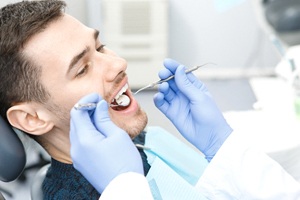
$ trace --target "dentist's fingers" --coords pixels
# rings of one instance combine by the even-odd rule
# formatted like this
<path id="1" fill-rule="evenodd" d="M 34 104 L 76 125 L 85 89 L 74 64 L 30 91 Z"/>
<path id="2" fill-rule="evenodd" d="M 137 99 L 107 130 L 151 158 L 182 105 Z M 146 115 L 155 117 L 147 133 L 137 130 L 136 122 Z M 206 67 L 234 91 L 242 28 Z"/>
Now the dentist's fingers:
<path id="1" fill-rule="evenodd" d="M 71 143 L 73 143 L 77 141 L 83 141 L 86 139 L 85 138 L 98 136 L 96 137 L 102 137 L 102 135 L 98 134 L 90 116 L 93 111 L 87 110 L 77 110 L 74 108 L 72 108 L 70 115 L 71 116 L 70 121 L 70 137 Z M 81 104 L 92 103 L 97 103 L 101 98 L 98 94 L 94 93 L 81 98 L 83 99 L 77 102 Z"/>
<path id="2" fill-rule="evenodd" d="M 161 112 L 166 113 L 169 108 L 170 105 L 169 104 L 164 98 L 164 94 L 160 92 L 159 92 L 155 94 L 153 98 L 155 106 L 161 111 Z"/>
<path id="3" fill-rule="evenodd" d="M 173 88 L 170 88 L 168 83 L 167 82 L 163 82 L 165 83 L 160 84 L 158 90 L 162 93 L 164 94 L 164 99 L 170 103 L 176 96 L 176 93 L 171 89 Z"/>
<path id="4" fill-rule="evenodd" d="M 195 92 L 196 88 L 200 89 L 203 92 L 207 92 L 207 88 L 205 86 L 200 80 L 196 79 L 196 77 L 191 74 L 187 74 L 186 75 L 184 66 L 179 66 L 176 72 L 175 79 L 176 82 L 178 87 L 182 93 L 192 100 L 197 100 L 194 98 L 199 98 L 200 96 L 195 95 L 194 90 Z"/>
<path id="5" fill-rule="evenodd" d="M 85 132 L 88 130 L 95 129 L 90 117 L 92 111 L 86 110 L 77 110 L 73 107 L 71 111 L 71 118 L 70 122 L 77 131 L 75 132 Z M 97 103 L 101 98 L 97 93 L 93 93 L 84 97 L 78 101 L 78 104 L 95 103 Z M 82 124 L 85 124 L 85 126 L 80 125 Z"/>
<path id="6" fill-rule="evenodd" d="M 177 68 L 180 64 L 180 63 L 175 60 L 168 58 L 166 58 L 163 63 L 164 63 L 164 66 L 168 69 L 169 69 L 174 75 Z"/>
<path id="7" fill-rule="evenodd" d="M 96 108 L 93 116 L 95 125 L 97 128 L 105 137 L 109 137 L 113 135 L 118 135 L 123 134 L 128 135 L 127 133 L 112 122 L 109 115 L 108 110 L 109 107 L 107 102 L 103 100 L 101 100 L 98 104 Z"/>
<path id="8" fill-rule="evenodd" d="M 159 78 L 161 79 L 165 79 L 173 75 L 174 75 L 169 69 L 163 68 L 165 69 L 161 69 L 158 74 Z"/>

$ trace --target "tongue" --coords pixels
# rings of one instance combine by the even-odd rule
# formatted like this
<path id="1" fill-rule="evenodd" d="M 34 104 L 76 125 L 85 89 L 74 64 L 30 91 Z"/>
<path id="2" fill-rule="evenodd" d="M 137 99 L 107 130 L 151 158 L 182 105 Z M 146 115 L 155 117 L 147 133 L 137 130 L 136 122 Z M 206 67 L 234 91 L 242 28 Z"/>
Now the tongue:
<path id="1" fill-rule="evenodd" d="M 116 103 L 121 106 L 128 106 L 130 103 L 130 98 L 126 95 L 125 94 L 121 95 L 117 100 L 116 98 Z"/>

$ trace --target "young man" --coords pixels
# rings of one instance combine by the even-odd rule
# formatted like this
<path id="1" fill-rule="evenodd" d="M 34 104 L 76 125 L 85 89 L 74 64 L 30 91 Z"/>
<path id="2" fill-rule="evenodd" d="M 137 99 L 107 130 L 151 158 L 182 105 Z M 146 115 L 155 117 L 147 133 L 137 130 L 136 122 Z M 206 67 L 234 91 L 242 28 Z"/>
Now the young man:
<path id="1" fill-rule="evenodd" d="M 137 182 L 131 182 L 133 175 L 147 173 L 149 166 L 142 151 L 140 156 L 130 139 L 136 139 L 139 143 L 144 144 L 143 131 L 147 123 L 147 116 L 140 108 L 129 90 L 126 72 L 126 61 L 116 55 L 101 43 L 98 31 L 87 27 L 62 11 L 65 5 L 62 1 L 27 1 L 6 6 L 0 10 L 0 95 L 1 115 L 8 120 L 11 125 L 27 133 L 43 146 L 52 157 L 52 162 L 43 186 L 44 199 L 98 199 L 101 193 L 110 199 L 110 194 L 115 195 L 130 189 L 129 195 L 142 199 L 152 199 L 144 179 L 133 179 Z M 221 114 L 204 85 L 191 74 L 185 75 L 183 66 L 169 59 L 165 64 L 167 69 L 160 72 L 160 78 L 165 78 L 175 73 L 175 79 L 161 85 L 158 93 L 155 97 L 155 104 L 173 123 L 184 137 L 205 154 L 208 161 L 212 160 L 199 180 L 195 185 L 196 189 L 210 199 L 300 199 L 300 185 L 275 162 L 265 155 L 250 147 L 236 134 L 231 134 L 232 130 Z M 94 111 L 78 110 L 72 109 L 77 103 L 94 103 L 98 105 Z M 131 103 L 126 107 L 108 106 L 115 103 L 121 94 L 128 96 Z M 120 181 L 119 177 L 128 174 L 127 172 L 134 172 Z M 71 124 L 70 129 L 70 113 L 71 109 Z"/>
<path id="2" fill-rule="evenodd" d="M 64 13 L 65 4 L 63 1 L 49 0 L 47 1 L 26 1 L 6 6 L 0 10 L 0 86 L 0 96 L 1 114 L 13 126 L 27 133 L 46 149 L 52 158 L 52 163 L 43 186 L 45 199 L 98 199 L 100 195 L 79 172 L 74 169 L 70 155 L 70 140 L 69 136 L 70 126 L 70 111 L 76 102 L 82 97 L 90 93 L 100 94 L 106 101 L 115 104 L 116 100 L 122 93 L 130 98 L 130 104 L 125 107 L 109 107 L 109 116 L 114 123 L 124 130 L 133 138 L 140 134 L 147 124 L 147 117 L 133 97 L 128 86 L 128 79 L 126 72 L 127 64 L 125 60 L 119 57 L 102 43 L 99 36 L 99 31 L 87 27 L 74 18 Z M 137 169 L 142 173 L 143 169 Z"/>
<path id="3" fill-rule="evenodd" d="M 126 73 L 127 64 L 125 60 L 119 57 L 115 53 L 104 46 L 99 37 L 99 31 L 85 26 L 73 17 L 64 13 L 65 2 L 55 0 L 46 0 L 44 1 L 25 1 L 5 6 L 0 12 L 0 106 L 1 116 L 13 126 L 21 130 L 37 141 L 49 154 L 52 158 L 50 167 L 43 185 L 44 199 L 98 199 L 106 187 L 119 173 L 128 171 L 146 175 L 150 168 L 150 164 L 144 151 L 135 147 L 134 143 L 142 145 L 146 142 L 144 129 L 147 123 L 147 116 L 134 98 L 130 90 Z M 114 134 L 105 144 L 98 144 L 105 150 L 100 152 L 95 161 L 99 161 L 104 152 L 106 157 L 101 163 L 101 167 L 108 170 L 105 176 L 101 177 L 102 186 L 95 189 L 85 177 L 75 169 L 71 154 L 70 131 L 70 111 L 81 98 L 92 93 L 97 94 L 109 104 L 108 113 L 104 121 L 109 123 L 99 128 L 106 135 Z M 119 99 L 123 95 L 129 98 L 128 106 L 116 106 Z M 163 141 L 169 145 L 169 138 L 158 139 L 163 131 L 156 129 L 152 132 L 159 133 L 154 137 L 156 141 Z M 190 177 L 190 170 L 182 170 L 181 166 L 173 166 L 184 176 Z M 73 153 L 87 154 L 90 152 L 77 149 Z M 199 177 L 199 167 L 192 180 Z M 115 147 L 112 151 L 107 151 L 103 148 L 110 148 Z M 211 151 L 207 157 L 214 156 Z M 77 126 L 81 124 L 87 125 L 78 121 Z M 177 152 L 170 149 L 173 155 Z M 167 155 L 164 159 L 173 158 Z M 200 160 L 207 162 L 202 156 Z M 186 159 L 183 153 L 181 158 Z M 116 173 L 111 175 L 110 170 Z M 172 162 L 177 165 L 178 161 Z M 203 162 L 198 162 L 200 166 Z M 116 170 L 119 166 L 121 170 Z"/>

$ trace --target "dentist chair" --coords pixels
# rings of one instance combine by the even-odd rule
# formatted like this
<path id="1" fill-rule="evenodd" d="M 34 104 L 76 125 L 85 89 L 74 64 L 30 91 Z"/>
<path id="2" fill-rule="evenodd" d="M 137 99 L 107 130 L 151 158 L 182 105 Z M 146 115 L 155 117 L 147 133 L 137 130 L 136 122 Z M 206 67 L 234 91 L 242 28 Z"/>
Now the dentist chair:
<path id="1" fill-rule="evenodd" d="M 300 44 L 300 0 L 253 0 L 252 2 L 254 7 L 254 11 L 256 12 L 257 19 L 264 31 L 265 31 L 269 34 L 276 35 L 284 44 L 287 47 L 295 46 Z"/>
<path id="2" fill-rule="evenodd" d="M 0 180 L 5 182 L 9 182 L 14 180 L 19 177 L 20 174 L 22 173 L 26 163 L 26 156 L 24 147 L 21 141 L 17 135 L 11 127 L 5 122 L 3 118 L 0 118 Z"/>
<path id="3" fill-rule="evenodd" d="M 16 179 L 20 176 L 24 169 L 26 162 L 26 156 L 24 147 L 21 141 L 17 135 L 11 127 L 7 124 L 1 116 L 0 119 L 0 180 L 4 182 L 10 182 Z M 4 198 L 1 194 L 1 187 L 0 189 L 0 198 L 4 199 Z"/>
<path id="4" fill-rule="evenodd" d="M 30 194 L 32 200 L 38 200 L 42 199 L 43 194 L 42 193 L 42 184 L 49 166 L 50 166 L 49 161 L 41 157 L 37 163 L 27 166 L 26 165 L 26 152 L 23 144 L 21 140 L 17 134 L 7 122 L 0 116 L 0 181 L 5 182 L 9 182 L 13 181 L 17 179 L 25 179 L 23 174 L 26 170 L 34 168 L 38 168 L 39 169 L 35 175 L 32 182 L 30 186 Z M 1 192 L 11 195 L 10 192 L 0 187 L 0 200 L 5 200 Z"/>

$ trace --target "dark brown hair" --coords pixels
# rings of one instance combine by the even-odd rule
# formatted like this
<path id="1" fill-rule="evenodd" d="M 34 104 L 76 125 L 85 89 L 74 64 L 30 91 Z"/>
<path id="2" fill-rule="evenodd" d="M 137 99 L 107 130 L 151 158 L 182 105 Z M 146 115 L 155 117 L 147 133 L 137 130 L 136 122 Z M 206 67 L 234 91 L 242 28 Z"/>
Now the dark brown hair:
<path id="1" fill-rule="evenodd" d="M 29 39 L 36 34 L 41 32 L 52 22 L 60 18 L 63 14 L 64 9 L 66 5 L 65 2 L 56 0 L 43 0 L 41 1 L 25 1 L 5 6 L 0 11 L 0 114 L 5 119 L 8 108 L 17 103 L 34 101 L 42 103 L 46 101 L 50 96 L 40 81 L 41 68 L 35 65 L 33 61 L 27 58 L 22 52 L 24 46 Z"/>

